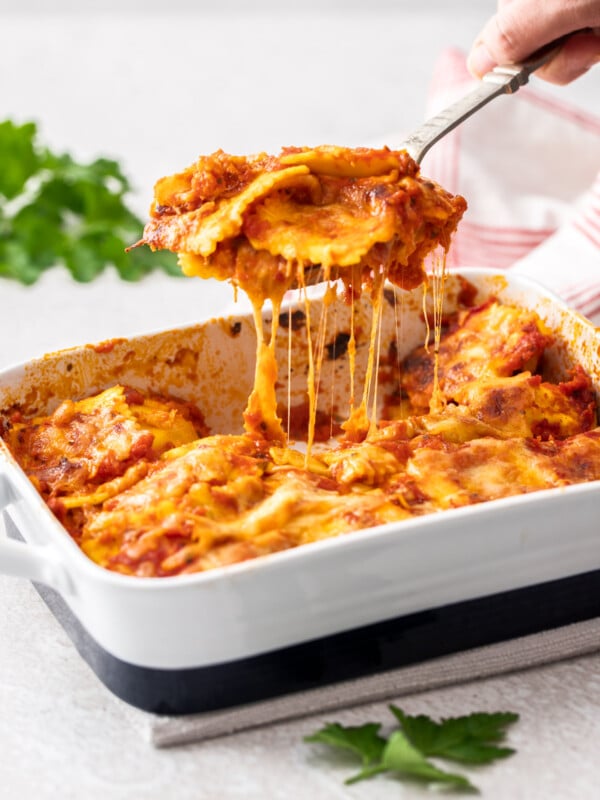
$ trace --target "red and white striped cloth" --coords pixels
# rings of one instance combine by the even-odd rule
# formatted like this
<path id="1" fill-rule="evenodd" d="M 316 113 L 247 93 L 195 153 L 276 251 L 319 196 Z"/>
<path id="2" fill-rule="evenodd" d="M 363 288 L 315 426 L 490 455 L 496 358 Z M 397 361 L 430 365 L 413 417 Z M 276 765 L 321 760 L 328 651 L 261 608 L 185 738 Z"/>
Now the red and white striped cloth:
<path id="1" fill-rule="evenodd" d="M 583 314 L 600 325 L 600 118 L 559 101 L 537 82 L 520 90 L 514 97 L 499 97 L 434 146 L 423 160 L 423 173 L 439 182 L 450 191 L 464 195 L 470 207 L 459 225 L 448 259 L 449 267 L 474 266 L 516 270 L 544 284 Z M 475 83 L 465 67 L 465 54 L 455 49 L 442 53 L 434 72 L 428 108 L 429 116 L 464 94 Z"/>

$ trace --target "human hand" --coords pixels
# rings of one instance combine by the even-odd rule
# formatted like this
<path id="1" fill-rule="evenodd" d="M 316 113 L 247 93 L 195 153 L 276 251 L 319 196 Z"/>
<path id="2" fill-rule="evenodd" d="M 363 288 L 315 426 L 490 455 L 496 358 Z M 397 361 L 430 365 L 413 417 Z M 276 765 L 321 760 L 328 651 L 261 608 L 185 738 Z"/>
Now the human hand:
<path id="1" fill-rule="evenodd" d="M 473 75 L 479 78 L 499 64 L 516 63 L 555 39 L 571 34 L 554 58 L 535 72 L 536 76 L 556 84 L 567 84 L 582 75 L 600 60 L 600 0 L 507 0 L 498 0 L 498 11 L 486 24 L 475 41 L 467 60 L 468 66 Z"/>

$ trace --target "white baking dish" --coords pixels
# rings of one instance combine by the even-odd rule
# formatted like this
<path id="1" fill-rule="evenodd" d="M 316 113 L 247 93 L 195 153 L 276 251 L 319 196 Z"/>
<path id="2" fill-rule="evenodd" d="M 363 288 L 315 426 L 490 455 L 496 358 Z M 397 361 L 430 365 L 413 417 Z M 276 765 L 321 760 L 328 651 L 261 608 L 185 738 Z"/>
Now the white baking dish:
<path id="1" fill-rule="evenodd" d="M 12 532 L 23 540 L 0 539 L 0 572 L 29 578 L 56 591 L 43 593 L 103 681 L 126 700 L 154 711 L 187 712 L 253 699 L 404 662 L 523 632 L 524 609 L 542 601 L 517 589 L 545 586 L 544 602 L 555 616 L 533 611 L 533 628 L 566 621 L 555 613 L 558 606 L 573 619 L 600 613 L 595 596 L 580 597 L 584 584 L 567 582 L 570 576 L 586 576 L 584 586 L 597 586 L 600 567 L 600 481 L 500 500 L 361 531 L 205 573 L 167 578 L 134 578 L 110 572 L 89 561 L 56 520 L 0 440 L 0 508 Z M 117 381 L 196 401 L 214 432 L 238 432 L 253 373 L 255 339 L 250 314 L 163 332 L 62 351 L 0 373 L 0 411 L 18 403 L 28 412 L 50 410 L 64 398 L 89 394 Z M 460 273 L 478 288 L 478 301 L 490 295 L 536 310 L 558 336 L 547 360 L 547 369 L 558 377 L 572 361 L 581 363 L 600 390 L 600 332 L 538 285 L 519 277 L 499 276 L 483 270 L 464 270 Z M 386 313 L 383 342 L 397 339 L 405 352 L 423 341 L 422 294 L 398 292 Z M 329 347 L 322 378 L 322 403 L 336 402 L 343 411 L 347 389 L 347 362 Z M 473 611 L 502 617 L 502 608 L 514 608 L 514 624 L 505 621 L 494 635 L 492 620 L 478 622 L 480 636 L 465 635 Z M 291 393 L 298 401 L 305 388 L 304 347 L 294 348 Z M 348 311 L 330 311 L 326 341 L 332 344 L 345 327 Z M 284 323 L 279 338 L 282 396 L 287 396 L 287 331 Z M 424 625 L 440 643 L 409 647 L 412 631 Z M 305 336 L 300 304 L 290 309 L 294 341 Z M 455 304 L 462 285 L 457 275 L 447 281 L 446 307 Z M 364 363 L 368 325 L 358 347 L 359 364 Z M 361 657 L 362 645 L 378 647 L 375 658 Z M 473 602 L 485 597 L 498 597 L 494 606 Z M 371 312 L 366 301 L 359 312 L 358 323 Z M 550 603 L 553 591 L 563 595 L 559 603 Z M 316 308 L 311 316 L 314 326 L 320 317 Z M 330 659 L 344 661 L 337 670 Z M 574 596 L 565 604 L 565 591 Z"/>

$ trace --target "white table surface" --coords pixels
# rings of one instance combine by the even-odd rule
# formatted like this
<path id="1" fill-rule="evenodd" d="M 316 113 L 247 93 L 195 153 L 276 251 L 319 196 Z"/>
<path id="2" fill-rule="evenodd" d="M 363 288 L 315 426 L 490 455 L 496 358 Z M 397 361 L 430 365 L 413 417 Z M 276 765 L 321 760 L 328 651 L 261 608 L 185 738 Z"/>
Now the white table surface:
<path id="1" fill-rule="evenodd" d="M 154 179 L 220 147 L 231 152 L 275 151 L 287 144 L 394 142 L 390 135 L 410 130 L 423 116 L 427 85 L 436 55 L 448 45 L 466 48 L 493 6 L 493 2 L 393 2 L 217 3 L 171 3 L 169 16 L 161 4 L 148 1 L 146 16 L 136 13 L 133 1 L 80 4 L 63 2 L 64 13 L 47 16 L 25 11 L 45 4 L 2 2 L 0 9 L 0 118 L 36 119 L 47 143 L 86 159 L 101 154 L 120 158 L 137 191 L 132 202 L 142 215 L 149 204 Z M 126 709 L 101 686 L 27 582 L 0 577 L 0 797 L 9 799 L 182 798 L 415 798 L 428 796 L 424 789 L 383 779 L 353 787 L 342 786 L 347 766 L 319 758 L 301 739 L 324 720 L 313 718 L 168 751 L 155 751 L 132 723 Z M 595 798 L 600 777 L 600 656 L 590 656 L 540 669 L 423 694 L 403 701 L 407 711 L 445 716 L 476 710 L 510 709 L 522 714 L 509 739 L 519 752 L 512 759 L 473 774 L 485 798 Z M 30 288 L 0 278 L 0 368 L 65 346 L 180 324 L 215 314 L 232 300 L 228 286 L 154 275 L 138 284 L 120 283 L 111 272 L 88 286 L 74 284 L 62 270 L 54 270 Z M 567 100 L 598 107 L 598 70 L 571 87 L 556 90 Z M 384 703 L 327 716 L 352 724 L 387 717 Z"/>

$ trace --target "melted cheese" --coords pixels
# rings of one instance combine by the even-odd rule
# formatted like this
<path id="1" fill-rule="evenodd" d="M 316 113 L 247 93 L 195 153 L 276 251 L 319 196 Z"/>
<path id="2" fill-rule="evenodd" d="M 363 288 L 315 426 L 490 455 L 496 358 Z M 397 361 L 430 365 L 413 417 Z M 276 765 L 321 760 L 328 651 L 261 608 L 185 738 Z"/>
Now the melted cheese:
<path id="1" fill-rule="evenodd" d="M 166 450 L 195 439 L 206 431 L 200 413 L 187 404 L 163 398 L 143 396 L 138 391 L 115 386 L 95 396 L 74 402 L 68 400 L 62 403 L 52 415 L 12 425 L 6 436 L 8 446 L 18 454 L 27 473 L 49 495 L 75 494 L 81 495 L 89 492 L 95 498 L 107 496 L 124 483 L 110 483 L 127 474 L 130 467 L 135 466 L 135 474 L 139 477 L 139 464 L 153 462 Z M 71 498 L 71 506 L 80 504 Z"/>
<path id="2" fill-rule="evenodd" d="M 467 371 L 471 379 L 452 387 L 452 398 L 446 397 L 440 409 L 370 426 L 366 436 L 354 442 L 347 435 L 307 455 L 259 430 L 235 436 L 208 436 L 197 421 L 202 417 L 185 404 L 163 398 L 145 396 L 119 386 L 80 401 L 63 403 L 52 415 L 12 421 L 4 438 L 47 502 L 90 558 L 113 571 L 142 576 L 163 576 L 207 570 L 365 528 L 507 496 L 600 479 L 600 429 L 596 425 L 594 392 L 589 378 L 577 367 L 565 382 L 552 384 L 526 370 L 510 375 L 493 375 L 473 358 Z M 449 356 L 449 344 L 472 334 L 473 317 L 466 313 L 440 340 L 439 350 Z M 532 321 L 530 312 L 504 308 L 501 319 L 513 319 L 509 335 Z M 514 361 L 514 353 L 496 354 L 495 371 L 503 374 Z M 415 352 L 405 360 L 414 364 Z"/>
<path id="3" fill-rule="evenodd" d="M 432 358 L 429 346 L 418 347 L 403 363 L 401 372 L 400 389 L 415 411 L 424 411 L 429 408 L 436 381 L 443 400 L 452 400 L 462 386 L 476 379 L 488 377 L 508 376 L 523 370 L 535 370 L 542 353 L 552 341 L 552 337 L 539 317 L 534 313 L 500 303 L 492 299 L 483 306 L 462 312 L 454 322 L 445 336 L 434 348 L 439 358 Z M 440 402 L 439 396 L 436 405 Z"/>
<path id="4" fill-rule="evenodd" d="M 261 154 L 244 159 L 219 152 L 201 159 L 186 171 L 159 181 L 143 241 L 153 248 L 166 248 L 177 251 L 184 274 L 229 280 L 248 294 L 254 310 L 257 333 L 257 367 L 254 387 L 245 416 L 246 429 L 282 441 L 282 421 L 277 417 L 273 387 L 277 379 L 273 354 L 274 340 L 265 343 L 259 312 L 266 299 L 272 302 L 275 319 L 284 293 L 294 286 L 304 287 L 306 269 L 316 269 L 324 282 L 340 276 L 346 287 L 346 297 L 353 303 L 363 290 L 372 293 L 375 308 L 368 373 L 361 404 L 355 409 L 352 398 L 348 435 L 355 438 L 363 437 L 374 420 L 373 409 L 376 403 L 376 364 L 382 285 L 388 279 L 407 289 L 425 281 L 423 263 L 427 254 L 437 247 L 447 248 L 452 233 L 467 204 L 460 197 L 454 197 L 432 182 L 421 178 L 416 163 L 403 151 L 356 149 L 325 146 L 317 148 L 286 148 L 278 157 Z M 307 390 L 310 407 L 309 451 L 315 424 L 315 387 L 319 379 L 318 362 L 310 345 Z"/>

